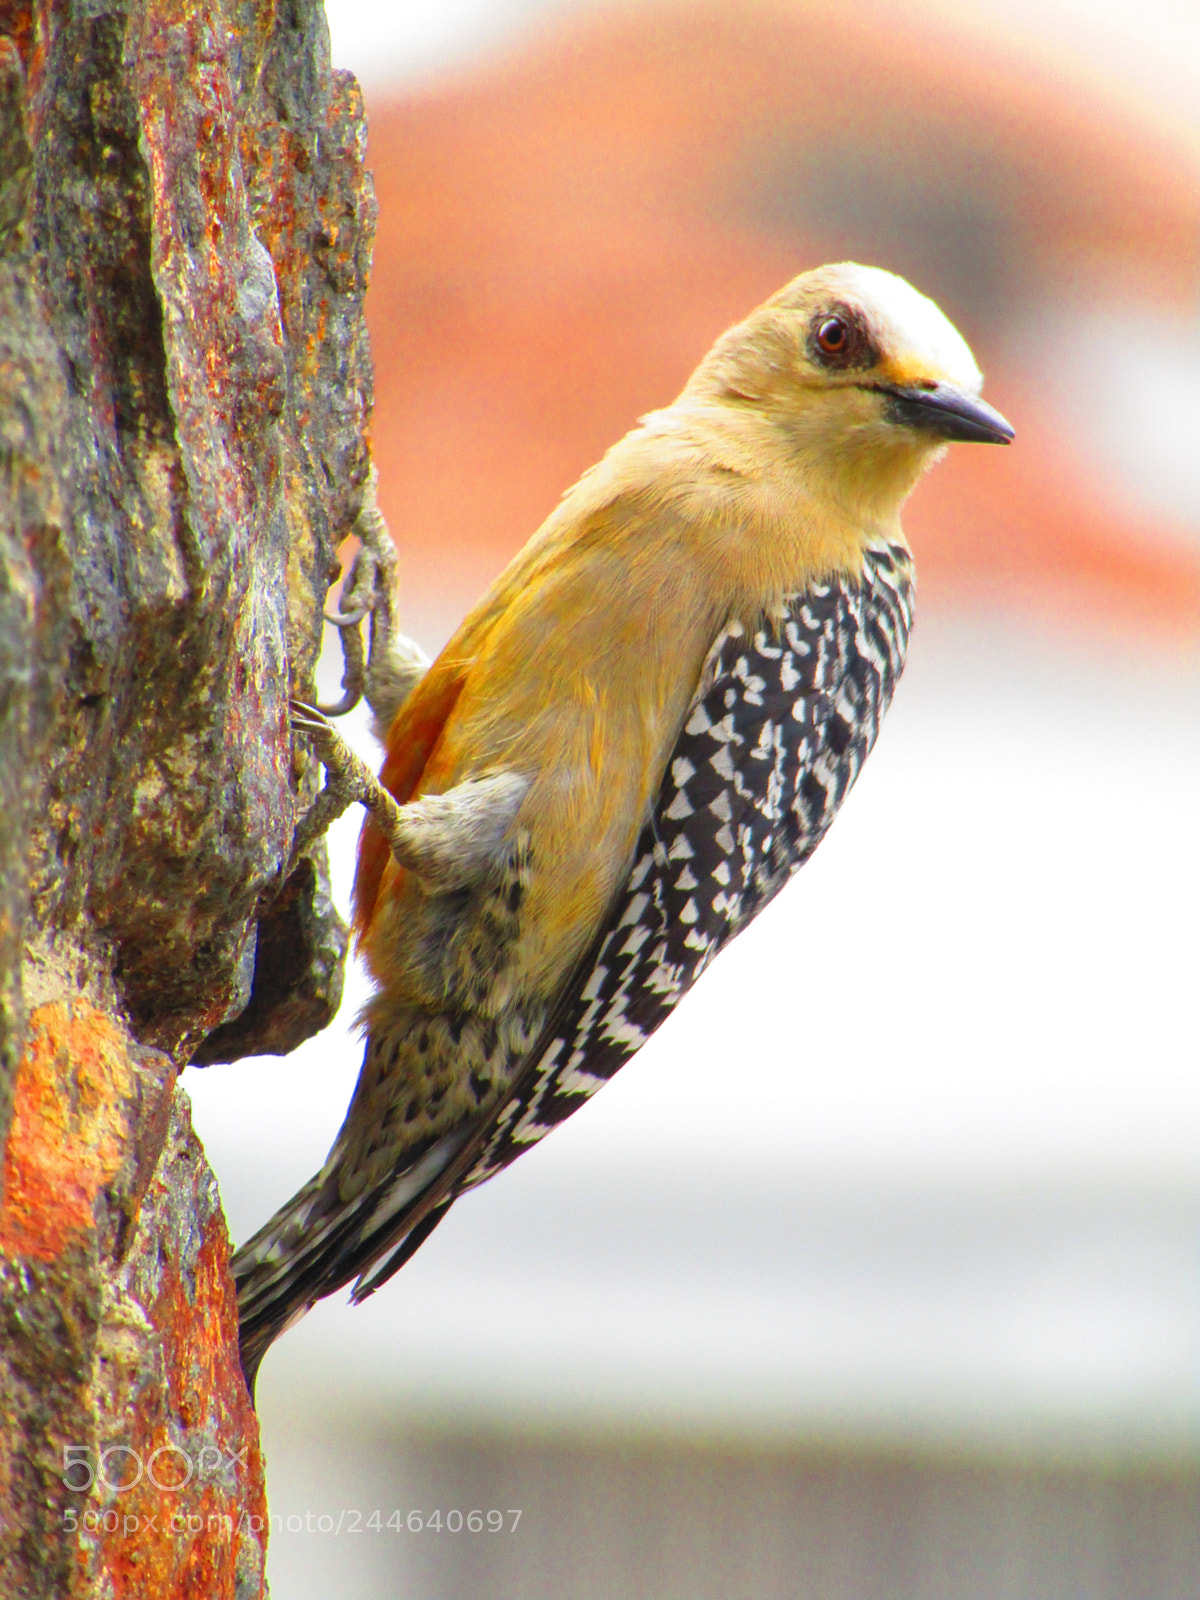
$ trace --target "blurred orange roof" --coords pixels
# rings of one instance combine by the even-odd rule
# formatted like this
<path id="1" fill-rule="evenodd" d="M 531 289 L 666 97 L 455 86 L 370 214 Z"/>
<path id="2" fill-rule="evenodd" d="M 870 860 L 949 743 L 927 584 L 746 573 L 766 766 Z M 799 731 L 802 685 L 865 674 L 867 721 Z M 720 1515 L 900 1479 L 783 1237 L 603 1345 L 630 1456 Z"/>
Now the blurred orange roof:
<path id="1" fill-rule="evenodd" d="M 370 151 L 381 211 L 369 311 L 378 379 L 374 433 L 383 507 L 400 546 L 410 609 L 458 615 L 545 517 L 560 493 L 645 411 L 670 401 L 715 336 L 795 273 L 826 259 L 865 259 L 907 274 L 962 326 L 988 375 L 988 396 L 1018 427 L 1011 451 L 957 449 L 918 491 L 906 515 L 926 600 L 1030 604 L 1082 622 L 1144 622 L 1171 633 L 1194 630 L 1200 618 L 1200 546 L 1141 512 L 1076 456 L 1057 421 L 1037 349 L 1038 320 L 1096 300 L 1181 309 L 1195 292 L 1200 182 L 1186 155 L 1143 124 L 1015 53 L 983 52 L 891 7 L 749 3 L 737 7 L 696 4 L 613 12 L 546 37 L 539 47 L 406 102 L 372 103 Z"/>

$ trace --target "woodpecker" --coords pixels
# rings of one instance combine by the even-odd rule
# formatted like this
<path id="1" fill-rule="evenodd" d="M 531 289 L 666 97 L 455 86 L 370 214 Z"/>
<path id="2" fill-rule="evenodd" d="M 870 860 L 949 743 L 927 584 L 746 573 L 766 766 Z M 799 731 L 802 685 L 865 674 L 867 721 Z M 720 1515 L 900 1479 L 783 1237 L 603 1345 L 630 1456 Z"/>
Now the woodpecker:
<path id="1" fill-rule="evenodd" d="M 373 633 L 368 690 L 388 753 L 377 782 L 318 713 L 295 704 L 295 730 L 311 739 L 330 776 L 317 823 L 353 799 L 367 805 L 355 886 L 355 930 L 376 990 L 364 1009 L 365 1058 L 346 1118 L 322 1170 L 235 1255 L 243 1362 L 250 1386 L 270 1342 L 318 1300 L 355 1279 L 355 1302 L 393 1276 L 465 1191 L 490 1178 L 582 1105 L 645 1042 L 722 948 L 775 895 L 820 843 L 872 746 L 905 660 L 914 602 L 914 569 L 898 513 L 920 475 L 954 440 L 1008 444 L 1013 428 L 980 398 L 982 378 L 967 344 L 937 306 L 890 272 L 847 263 L 804 273 L 718 340 L 674 403 L 648 415 L 574 486 L 429 666 L 411 644 Z"/>

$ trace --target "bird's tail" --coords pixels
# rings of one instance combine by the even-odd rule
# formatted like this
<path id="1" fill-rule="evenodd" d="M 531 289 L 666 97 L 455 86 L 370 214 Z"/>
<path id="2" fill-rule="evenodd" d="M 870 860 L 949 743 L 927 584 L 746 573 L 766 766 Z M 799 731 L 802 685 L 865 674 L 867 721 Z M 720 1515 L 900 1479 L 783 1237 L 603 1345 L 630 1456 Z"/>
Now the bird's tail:
<path id="1" fill-rule="evenodd" d="M 329 1234 L 318 1222 L 323 1211 L 331 1222 L 328 1204 L 323 1205 L 322 1174 L 318 1174 L 284 1205 L 234 1256 L 231 1265 L 238 1296 L 240 1358 L 252 1397 L 258 1368 L 269 1345 L 293 1322 L 303 1315 L 319 1296 L 308 1291 L 314 1252 Z M 315 1225 L 309 1237 L 310 1221 Z"/>
<path id="2" fill-rule="evenodd" d="M 359 1277 L 354 1299 L 362 1299 L 403 1264 L 446 1212 L 449 1199 L 429 1204 L 431 1186 L 456 1155 L 464 1140 L 461 1134 L 444 1137 L 419 1153 L 383 1183 L 347 1201 L 340 1198 L 338 1166 L 330 1164 L 292 1197 L 234 1256 L 231 1264 L 238 1295 L 240 1355 L 245 1378 L 253 1396 L 256 1372 L 269 1346 L 320 1299 Z M 385 1254 L 389 1258 L 367 1284 L 362 1281 Z"/>

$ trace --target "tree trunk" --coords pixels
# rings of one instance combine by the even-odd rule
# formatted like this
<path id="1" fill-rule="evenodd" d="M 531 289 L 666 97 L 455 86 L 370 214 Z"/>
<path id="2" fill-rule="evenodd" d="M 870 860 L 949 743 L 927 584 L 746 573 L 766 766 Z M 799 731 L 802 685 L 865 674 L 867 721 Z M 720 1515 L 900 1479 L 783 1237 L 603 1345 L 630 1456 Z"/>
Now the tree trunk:
<path id="1" fill-rule="evenodd" d="M 313 792 L 315 769 L 291 748 L 288 690 L 310 691 L 327 586 L 365 490 L 372 383 L 363 312 L 374 219 L 361 96 L 351 76 L 332 72 L 319 0 L 0 0 L 0 1136 L 4 1146 L 0 1217 L 0 1592 L 7 1596 L 252 1597 L 263 1591 L 265 1501 L 256 1422 L 240 1372 L 227 1234 L 214 1182 L 175 1080 L 184 1063 L 287 1050 L 328 1022 L 339 1001 L 346 933 L 329 904 L 323 859 L 306 860 L 281 884 L 297 810 Z"/>

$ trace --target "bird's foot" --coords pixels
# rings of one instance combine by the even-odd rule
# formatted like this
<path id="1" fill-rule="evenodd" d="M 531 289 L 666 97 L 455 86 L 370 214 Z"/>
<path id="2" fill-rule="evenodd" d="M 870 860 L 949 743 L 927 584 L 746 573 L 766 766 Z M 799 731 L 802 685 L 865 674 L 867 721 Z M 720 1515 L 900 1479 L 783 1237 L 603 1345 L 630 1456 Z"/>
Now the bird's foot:
<path id="1" fill-rule="evenodd" d="M 391 643 L 397 574 L 396 550 L 376 501 L 377 473 L 373 466 L 364 499 L 352 529 L 361 542 L 343 582 L 337 607 L 324 612 L 326 620 L 339 630 L 343 659 L 342 698 L 335 704 L 318 708 L 326 716 L 343 716 L 355 707 L 366 693 L 370 701 L 370 678 L 377 650 L 387 652 Z M 361 626 L 369 618 L 371 633 L 370 652 L 365 651 Z"/>
<path id="2" fill-rule="evenodd" d="M 353 528 L 361 543 L 341 588 L 339 606 L 325 613 L 326 620 L 339 630 L 343 657 L 342 697 L 336 704 L 319 708 L 326 716 L 344 716 L 365 697 L 374 715 L 376 733 L 383 741 L 398 710 L 428 668 L 430 662 L 417 644 L 396 630 L 397 588 L 397 560 L 395 547 L 376 500 L 377 474 L 373 466 L 364 501 Z M 362 623 L 369 624 L 369 647 L 364 648 Z"/>
<path id="3" fill-rule="evenodd" d="M 395 854 L 400 847 L 401 810 L 392 797 L 320 709 L 293 698 L 289 703 L 293 730 L 307 741 L 325 769 L 326 781 L 319 795 L 297 826 L 286 876 L 305 852 L 351 804 L 360 803 L 368 809 L 387 839 Z"/>

